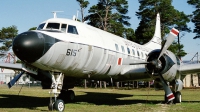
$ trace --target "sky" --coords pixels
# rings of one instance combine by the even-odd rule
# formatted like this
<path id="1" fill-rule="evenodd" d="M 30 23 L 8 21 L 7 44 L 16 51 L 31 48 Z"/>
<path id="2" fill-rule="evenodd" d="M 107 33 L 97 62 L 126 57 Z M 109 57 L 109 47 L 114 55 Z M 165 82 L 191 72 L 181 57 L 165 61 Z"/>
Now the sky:
<path id="1" fill-rule="evenodd" d="M 48 0 L 48 2 L 45 0 L 3 0 L 1 1 L 0 14 L 0 28 L 4 27 L 8 27 L 13 25 L 17 26 L 18 32 L 19 33 L 21 33 L 28 30 L 28 29 L 32 27 L 36 27 L 42 22 L 48 19 L 53 17 L 52 11 L 65 11 L 57 14 L 57 17 L 66 18 L 72 18 L 74 14 L 75 16 L 80 8 L 76 0 Z M 186 33 L 184 37 L 183 38 L 182 37 L 180 42 L 184 45 L 184 49 L 186 53 L 188 53 L 184 58 L 183 56 L 182 60 L 191 60 L 193 57 L 195 53 L 200 52 L 199 48 L 200 46 L 200 39 L 194 39 L 192 38 L 196 35 L 193 33 Z M 128 15 L 132 18 L 128 21 L 131 23 L 131 27 L 135 30 L 137 28 L 140 21 L 137 17 L 136 15 L 135 15 L 139 8 L 139 4 L 138 0 L 128 0 L 129 6 L 129 10 Z M 191 14 L 195 10 L 192 6 L 187 4 L 187 0 L 173 0 L 172 4 L 177 10 L 182 11 L 186 14 Z M 90 3 L 88 7 L 85 11 L 85 15 L 88 15 L 87 10 L 93 5 L 97 4 L 98 0 L 88 0 Z M 195 28 L 193 23 L 188 23 L 188 25 L 191 29 Z M 80 17 L 80 12 L 78 18 Z"/>

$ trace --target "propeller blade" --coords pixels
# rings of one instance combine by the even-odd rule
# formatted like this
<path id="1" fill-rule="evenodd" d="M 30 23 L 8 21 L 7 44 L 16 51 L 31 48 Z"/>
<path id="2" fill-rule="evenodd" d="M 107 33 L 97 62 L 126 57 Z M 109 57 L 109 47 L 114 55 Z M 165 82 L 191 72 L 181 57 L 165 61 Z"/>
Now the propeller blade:
<path id="1" fill-rule="evenodd" d="M 161 74 L 159 75 L 163 86 L 163 88 L 165 92 L 166 96 L 168 100 L 168 102 L 173 100 L 174 99 L 175 99 L 174 95 L 171 90 L 167 83 L 164 79 L 162 75 Z"/>
<path id="2" fill-rule="evenodd" d="M 166 51 L 172 43 L 177 35 L 178 35 L 179 31 L 174 28 L 172 28 L 164 44 L 161 49 L 161 51 L 159 55 L 158 59 L 162 56 L 165 51 L 166 53 Z"/>
<path id="3" fill-rule="evenodd" d="M 24 71 L 21 72 L 21 73 L 16 76 L 8 83 L 8 87 L 11 88 L 19 79 L 24 73 Z"/>

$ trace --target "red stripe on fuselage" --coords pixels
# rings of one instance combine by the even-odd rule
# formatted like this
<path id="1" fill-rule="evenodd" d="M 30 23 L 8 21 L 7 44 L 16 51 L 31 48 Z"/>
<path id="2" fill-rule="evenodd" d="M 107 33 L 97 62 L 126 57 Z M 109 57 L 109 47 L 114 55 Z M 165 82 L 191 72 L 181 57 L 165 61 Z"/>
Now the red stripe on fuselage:
<path id="1" fill-rule="evenodd" d="M 122 63 L 122 58 L 118 58 L 118 65 L 121 65 Z"/>

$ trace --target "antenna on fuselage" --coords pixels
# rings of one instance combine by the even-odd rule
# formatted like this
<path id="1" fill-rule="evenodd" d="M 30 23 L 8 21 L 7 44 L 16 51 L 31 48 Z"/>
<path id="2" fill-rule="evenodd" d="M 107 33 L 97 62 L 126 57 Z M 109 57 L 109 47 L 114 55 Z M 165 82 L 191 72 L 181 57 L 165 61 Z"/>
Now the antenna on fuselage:
<path id="1" fill-rule="evenodd" d="M 74 14 L 72 20 L 77 21 L 78 20 L 78 16 L 79 10 L 77 10 L 77 15 L 75 16 Z"/>
<path id="2" fill-rule="evenodd" d="M 54 18 L 57 18 L 57 12 L 65 12 L 63 11 L 52 11 Z"/>

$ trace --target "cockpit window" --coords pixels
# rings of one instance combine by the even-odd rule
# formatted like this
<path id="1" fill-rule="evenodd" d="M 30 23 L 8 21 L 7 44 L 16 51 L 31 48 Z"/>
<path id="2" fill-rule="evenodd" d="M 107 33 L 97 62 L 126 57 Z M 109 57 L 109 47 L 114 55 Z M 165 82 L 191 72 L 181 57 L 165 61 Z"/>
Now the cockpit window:
<path id="1" fill-rule="evenodd" d="M 60 23 L 48 23 L 47 27 L 45 28 L 48 29 L 59 29 L 60 27 Z"/>
<path id="2" fill-rule="evenodd" d="M 40 24 L 37 28 L 37 30 L 39 30 L 43 29 L 43 28 L 45 24 L 46 23 L 44 23 Z"/>
<path id="3" fill-rule="evenodd" d="M 61 27 L 61 31 L 66 32 L 66 30 L 67 24 L 62 24 Z"/>
<path id="4" fill-rule="evenodd" d="M 68 25 L 68 33 L 77 34 L 78 34 L 76 27 L 72 25 Z"/>
<path id="5" fill-rule="evenodd" d="M 179 64 L 181 63 L 179 58 L 177 57 L 176 56 L 177 61 L 177 65 L 181 65 Z"/>

